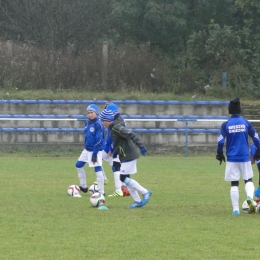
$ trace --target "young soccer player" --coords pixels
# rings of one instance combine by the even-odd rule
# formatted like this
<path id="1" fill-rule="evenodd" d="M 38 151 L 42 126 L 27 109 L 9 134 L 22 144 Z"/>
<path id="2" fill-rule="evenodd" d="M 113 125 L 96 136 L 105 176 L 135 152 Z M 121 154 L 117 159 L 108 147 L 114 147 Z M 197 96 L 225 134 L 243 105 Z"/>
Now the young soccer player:
<path id="1" fill-rule="evenodd" d="M 147 152 L 147 151 L 144 145 L 138 136 L 118 122 L 117 118 L 114 121 L 114 115 L 112 111 L 105 109 L 100 115 L 100 119 L 104 126 L 109 129 L 111 137 L 113 141 L 114 152 L 113 157 L 116 158 L 118 154 L 121 163 L 120 174 L 120 180 L 125 183 L 134 201 L 134 203 L 127 208 L 131 208 L 130 209 L 143 206 L 147 204 L 149 200 L 152 193 L 148 190 L 142 186 L 136 181 L 129 176 L 134 174 L 138 171 L 136 165 L 139 155 L 136 149 L 137 145 L 144 156 Z M 144 196 L 142 201 L 138 193 L 139 192 Z"/>
<path id="2" fill-rule="evenodd" d="M 76 163 L 76 168 L 78 173 L 78 177 L 80 182 L 80 187 L 81 191 L 85 193 L 88 192 L 88 187 L 87 183 L 86 174 L 84 168 L 85 163 L 88 163 L 89 167 L 93 167 L 96 174 L 98 185 L 99 193 L 105 195 L 104 188 L 104 176 L 102 170 L 102 151 L 105 145 L 104 132 L 104 128 L 101 122 L 98 117 L 98 107 L 94 104 L 90 104 L 86 110 L 89 118 L 86 122 L 84 131 L 84 135 L 85 139 L 84 144 L 85 147 L 78 159 Z"/>
<path id="3" fill-rule="evenodd" d="M 239 98 L 234 98 L 236 99 L 230 101 L 229 106 L 229 113 L 231 116 L 228 120 L 222 124 L 219 134 L 218 138 L 217 151 L 216 159 L 220 161 L 220 165 L 224 161 L 225 163 L 225 157 L 223 153 L 223 149 L 225 140 L 226 138 L 226 151 L 227 161 L 225 171 L 225 181 L 231 181 L 230 195 L 233 208 L 233 215 L 237 217 L 240 213 L 239 208 L 239 191 L 238 187 L 239 185 L 240 173 L 245 183 L 245 189 L 247 197 L 247 201 L 250 207 L 250 213 L 255 213 L 255 208 L 253 204 L 254 186 L 252 179 L 253 175 L 252 166 L 250 162 L 249 153 L 248 137 L 250 136 L 258 150 L 260 147 L 260 141 L 257 133 L 253 126 L 245 119 L 240 115 L 241 111 L 240 102 Z"/>
<path id="4" fill-rule="evenodd" d="M 103 159 L 109 162 L 112 167 L 113 175 L 114 173 L 115 192 L 112 194 L 108 195 L 108 197 L 120 197 L 129 195 L 129 192 L 127 188 L 123 182 L 121 182 L 120 177 L 120 170 L 121 164 L 118 156 L 114 159 L 112 155 L 114 154 L 113 142 L 110 135 L 110 131 L 108 128 L 108 132 L 106 140 L 106 146 L 104 150 L 103 157 Z M 108 103 L 105 105 L 105 109 L 110 110 L 112 111 L 114 116 L 114 120 L 117 120 L 117 123 L 122 125 L 125 126 L 125 124 L 124 120 L 120 114 L 119 111 L 118 107 L 113 103 Z"/>

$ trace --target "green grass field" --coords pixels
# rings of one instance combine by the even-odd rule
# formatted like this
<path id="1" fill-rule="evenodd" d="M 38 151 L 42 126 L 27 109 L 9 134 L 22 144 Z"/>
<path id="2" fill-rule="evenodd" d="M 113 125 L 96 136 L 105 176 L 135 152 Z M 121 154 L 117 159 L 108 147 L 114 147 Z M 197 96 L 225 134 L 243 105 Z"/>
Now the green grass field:
<path id="1" fill-rule="evenodd" d="M 144 208 L 126 209 L 132 202 L 131 197 L 115 198 L 106 198 L 107 211 L 101 211 L 91 206 L 89 202 L 89 194 L 83 194 L 83 198 L 75 198 L 67 196 L 67 189 L 70 184 L 78 184 L 77 172 L 74 166 L 78 156 L 72 157 L 19 157 L 9 155 L 0 159 L 1 167 L 0 176 L 1 182 L 0 197 L 0 259 L 87 259 L 104 260 L 135 259 L 139 260 L 156 259 L 258 259 L 258 225 L 260 221 L 260 214 L 250 215 L 243 213 L 238 217 L 231 216 L 232 210 L 229 194 L 230 184 L 224 181 L 224 165 L 220 166 L 218 161 L 213 157 L 141 157 L 138 161 L 138 172 L 135 177 L 143 186 L 152 190 L 153 194 L 148 204 Z M 113 175 L 108 164 L 104 163 L 105 170 L 110 182 L 106 187 L 106 195 L 114 191 Z M 85 167 L 87 173 L 89 186 L 95 179 L 95 175 L 92 169 Z M 240 181 L 240 205 L 245 199 L 244 182 Z M 257 184 L 256 168 L 254 182 Z"/>

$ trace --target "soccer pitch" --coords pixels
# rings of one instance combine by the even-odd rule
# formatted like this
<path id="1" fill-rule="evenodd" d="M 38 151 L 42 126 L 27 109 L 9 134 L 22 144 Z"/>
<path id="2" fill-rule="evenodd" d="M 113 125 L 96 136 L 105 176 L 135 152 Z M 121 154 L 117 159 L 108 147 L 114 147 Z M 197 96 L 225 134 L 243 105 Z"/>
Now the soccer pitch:
<path id="1" fill-rule="evenodd" d="M 106 197 L 106 205 L 109 211 L 101 211 L 91 206 L 89 200 L 89 194 L 82 194 L 82 198 L 72 198 L 67 195 L 67 189 L 70 184 L 79 184 L 75 167 L 78 154 L 73 157 L 21 157 L 14 155 L 0 157 L 1 165 L 0 177 L 1 181 L 0 220 L 0 259 L 84 259 L 107 260 L 135 259 L 139 260 L 158 259 L 257 259 L 258 249 L 258 226 L 260 219 L 260 214 L 250 215 L 243 213 L 237 217 L 231 216 L 232 210 L 229 194 L 231 184 L 224 181 L 224 175 L 225 163 L 220 166 L 215 157 L 161 157 L 141 157 L 137 164 L 138 172 L 134 177 L 142 185 L 153 192 L 149 202 L 144 208 L 126 209 L 132 202 L 131 197 L 111 198 Z M 114 190 L 113 176 L 108 163 L 104 162 L 104 167 L 110 183 L 105 186 L 105 192 L 110 195 Z M 89 187 L 95 180 L 95 175 L 93 170 L 85 166 Z M 240 180 L 240 206 L 245 199 L 244 182 Z M 254 182 L 256 186 L 258 180 L 257 171 L 254 165 Z"/>

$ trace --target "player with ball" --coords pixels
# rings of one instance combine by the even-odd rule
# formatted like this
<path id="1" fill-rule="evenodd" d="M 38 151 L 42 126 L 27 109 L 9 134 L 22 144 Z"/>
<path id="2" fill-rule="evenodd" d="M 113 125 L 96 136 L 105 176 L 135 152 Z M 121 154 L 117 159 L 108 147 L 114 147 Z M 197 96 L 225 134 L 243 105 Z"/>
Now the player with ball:
<path id="1" fill-rule="evenodd" d="M 250 122 L 240 116 L 241 110 L 239 97 L 234 99 L 230 101 L 228 109 L 231 116 L 227 121 L 222 124 L 219 134 L 218 138 L 216 159 L 220 161 L 220 165 L 224 161 L 225 163 L 225 157 L 223 153 L 223 148 L 226 139 L 226 151 L 227 161 L 225 169 L 225 181 L 231 181 L 230 195 L 233 209 L 233 215 L 237 217 L 240 213 L 239 208 L 239 188 L 238 190 L 240 174 L 244 180 L 245 184 L 245 189 L 247 197 L 246 200 L 249 206 L 248 213 L 255 213 L 256 211 L 255 202 L 253 201 L 254 189 L 254 185 L 252 180 L 253 176 L 253 172 L 252 167 L 249 156 L 249 150 L 248 137 L 250 137 L 258 150 L 260 150 L 260 142 L 258 134 Z"/>
<path id="2" fill-rule="evenodd" d="M 133 209 L 131 208 L 141 207 L 147 204 L 149 200 L 152 193 L 148 190 L 142 186 L 136 181 L 129 177 L 137 172 L 136 162 L 139 157 L 136 147 L 137 146 L 140 150 L 143 155 L 145 155 L 147 151 L 144 145 L 138 136 L 130 130 L 120 123 L 118 119 L 114 119 L 114 115 L 112 111 L 105 108 L 100 114 L 100 119 L 104 126 L 109 129 L 111 138 L 112 138 L 114 150 L 113 157 L 116 158 L 119 154 L 119 159 L 121 163 L 120 172 L 120 180 L 125 183 L 134 201 L 128 208 Z M 143 195 L 143 199 L 140 198 L 138 192 Z"/>
<path id="3" fill-rule="evenodd" d="M 75 166 L 77 171 L 80 184 L 79 188 L 82 192 L 86 193 L 88 192 L 88 188 L 86 174 L 83 166 L 87 163 L 89 167 L 93 168 L 96 174 L 98 185 L 98 191 L 103 195 L 105 194 L 104 189 L 104 177 L 102 169 L 102 152 L 104 148 L 105 144 L 104 133 L 104 128 L 98 117 L 98 108 L 96 104 L 90 104 L 86 109 L 89 119 L 86 121 L 84 131 L 84 149 L 78 159 Z"/>

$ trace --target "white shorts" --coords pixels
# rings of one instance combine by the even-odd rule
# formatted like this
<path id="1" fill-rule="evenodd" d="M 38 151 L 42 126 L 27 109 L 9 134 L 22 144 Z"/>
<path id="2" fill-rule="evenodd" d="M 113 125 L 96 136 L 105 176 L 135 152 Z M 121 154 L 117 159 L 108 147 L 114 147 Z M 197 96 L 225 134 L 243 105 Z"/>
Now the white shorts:
<path id="1" fill-rule="evenodd" d="M 97 157 L 97 162 L 95 164 L 91 161 L 92 157 L 92 153 L 94 152 L 86 151 L 88 150 L 84 149 L 78 159 L 78 161 L 82 161 L 88 163 L 89 167 L 103 166 L 102 165 L 102 152 L 100 151 L 98 152 Z"/>
<path id="2" fill-rule="evenodd" d="M 125 162 L 121 163 L 121 165 L 120 174 L 127 175 L 131 174 L 135 174 L 137 172 L 137 168 L 136 166 L 137 160 L 132 160 L 134 161 Z"/>
<path id="3" fill-rule="evenodd" d="M 102 159 L 105 161 L 109 162 L 110 166 L 113 166 L 113 157 L 108 155 L 103 149 L 102 154 Z"/>
<path id="4" fill-rule="evenodd" d="M 228 162 L 226 163 L 225 174 L 225 181 L 239 181 L 241 175 L 244 180 L 247 180 L 253 177 L 253 172 L 251 162 Z"/>
<path id="5" fill-rule="evenodd" d="M 110 166 L 113 166 L 113 161 L 120 162 L 119 158 L 119 154 L 117 157 L 118 158 L 113 158 L 113 156 L 109 156 L 103 149 L 102 154 L 102 159 L 108 162 L 109 162 Z"/>

